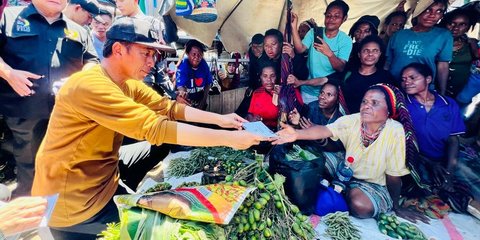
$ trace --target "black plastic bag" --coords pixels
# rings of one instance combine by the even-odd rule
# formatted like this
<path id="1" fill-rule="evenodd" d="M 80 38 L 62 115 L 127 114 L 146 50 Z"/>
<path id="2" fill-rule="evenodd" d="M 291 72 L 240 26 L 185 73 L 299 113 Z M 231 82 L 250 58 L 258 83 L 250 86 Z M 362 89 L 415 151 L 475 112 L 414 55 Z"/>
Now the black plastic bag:
<path id="1" fill-rule="evenodd" d="M 314 210 L 319 186 L 323 173 L 325 165 L 325 160 L 322 154 L 318 158 L 308 161 L 304 160 L 292 161 L 287 160 L 285 156 L 292 148 L 293 144 L 285 144 L 283 145 L 278 145 L 273 148 L 267 156 L 269 163 L 269 172 L 272 174 L 277 173 L 286 177 L 286 181 L 284 185 L 285 192 L 291 202 L 298 206 L 302 213 L 310 215 Z"/>

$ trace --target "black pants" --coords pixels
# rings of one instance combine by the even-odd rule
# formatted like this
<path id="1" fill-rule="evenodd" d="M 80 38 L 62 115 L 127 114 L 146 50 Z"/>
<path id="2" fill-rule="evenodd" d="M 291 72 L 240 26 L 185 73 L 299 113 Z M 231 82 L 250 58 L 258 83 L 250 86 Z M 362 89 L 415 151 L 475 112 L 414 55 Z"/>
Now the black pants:
<path id="1" fill-rule="evenodd" d="M 70 227 L 60 228 L 56 228 L 50 227 L 50 230 L 55 240 L 93 240 L 97 239 L 97 235 L 102 231 L 106 229 L 106 223 L 119 222 L 119 214 L 116 206 L 112 198 L 103 209 L 94 216 L 87 220 L 79 224 Z M 122 187 L 120 185 L 114 195 L 126 194 L 126 190 Z"/>
<path id="2" fill-rule="evenodd" d="M 5 121 L 12 133 L 13 156 L 14 156 L 17 168 L 17 186 L 12 195 L 14 197 L 29 195 L 31 195 L 31 191 L 34 175 L 34 163 L 35 157 L 42 140 L 45 135 L 48 124 L 48 119 L 28 119 L 9 117 L 5 117 Z"/>
<path id="3" fill-rule="evenodd" d="M 120 179 L 131 189 L 135 191 L 141 181 L 149 171 L 153 168 L 169 154 L 172 145 L 168 144 L 163 144 L 159 146 L 153 145 L 145 141 L 122 145 L 119 151 L 119 163 Z"/>

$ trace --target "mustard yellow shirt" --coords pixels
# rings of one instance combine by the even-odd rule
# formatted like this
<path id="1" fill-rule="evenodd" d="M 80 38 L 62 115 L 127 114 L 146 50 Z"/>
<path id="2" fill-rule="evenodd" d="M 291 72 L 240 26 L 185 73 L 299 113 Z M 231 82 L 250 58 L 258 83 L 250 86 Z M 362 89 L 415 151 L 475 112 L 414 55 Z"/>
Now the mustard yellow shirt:
<path id="1" fill-rule="evenodd" d="M 66 227 L 80 223 L 92 217 L 104 207 L 112 197 L 118 185 L 119 174 L 118 169 L 118 153 L 124 135 L 139 140 L 146 140 L 153 144 L 159 145 L 163 143 L 176 143 L 177 137 L 177 124 L 174 120 L 184 120 L 185 105 L 179 104 L 161 96 L 142 82 L 137 80 L 129 80 L 122 86 L 117 86 L 102 70 L 98 64 L 91 69 L 73 74 L 58 93 L 46 134 L 36 156 L 35 175 L 32 191 L 32 195 L 47 195 L 59 193 L 59 198 L 50 220 L 49 225 L 53 227 Z"/>
<path id="2" fill-rule="evenodd" d="M 367 147 L 364 147 L 361 138 L 361 126 L 360 113 L 350 115 L 342 116 L 333 123 L 326 126 L 333 134 L 332 140 L 340 140 L 343 144 L 346 150 L 346 157 L 352 156 L 354 160 L 352 167 L 354 173 L 353 177 L 357 179 L 386 186 L 386 174 L 393 176 L 401 176 L 409 174 L 405 161 L 405 135 L 403 127 L 400 123 L 392 119 L 388 119 L 383 130 L 375 141 Z"/>

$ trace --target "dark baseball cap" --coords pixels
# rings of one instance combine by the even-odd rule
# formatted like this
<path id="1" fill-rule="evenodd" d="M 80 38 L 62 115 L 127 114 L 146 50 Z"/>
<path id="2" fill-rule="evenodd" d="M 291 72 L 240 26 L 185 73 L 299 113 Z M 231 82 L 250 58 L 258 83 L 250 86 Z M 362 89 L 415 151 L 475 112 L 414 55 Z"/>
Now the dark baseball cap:
<path id="1" fill-rule="evenodd" d="M 262 34 L 258 33 L 254 35 L 251 39 L 250 45 L 251 44 L 263 44 L 264 38 L 264 36 Z"/>
<path id="2" fill-rule="evenodd" d="M 106 34 L 106 38 L 110 40 L 115 40 L 139 44 L 169 52 L 174 52 L 175 50 L 169 46 L 165 45 L 159 43 L 159 37 L 158 32 L 153 26 L 152 22 L 144 19 L 128 17 L 121 17 L 114 21 L 112 25 Z"/>
<path id="3" fill-rule="evenodd" d="M 73 4 L 77 4 L 81 6 L 84 10 L 90 13 L 95 20 L 99 22 L 104 23 L 105 21 L 99 16 L 97 15 L 104 14 L 106 10 L 104 9 L 103 8 L 101 4 L 96 0 L 70 0 L 70 3 Z"/>

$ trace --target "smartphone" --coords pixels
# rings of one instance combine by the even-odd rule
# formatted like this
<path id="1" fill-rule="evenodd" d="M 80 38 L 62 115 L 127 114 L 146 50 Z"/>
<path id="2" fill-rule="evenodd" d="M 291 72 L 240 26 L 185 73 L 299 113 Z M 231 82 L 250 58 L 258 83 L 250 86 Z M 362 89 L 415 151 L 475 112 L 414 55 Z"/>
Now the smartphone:
<path id="1" fill-rule="evenodd" d="M 322 43 L 318 38 L 319 37 L 323 39 L 323 28 L 321 27 L 316 27 L 314 31 L 314 42 L 319 44 L 323 44 Z"/>

